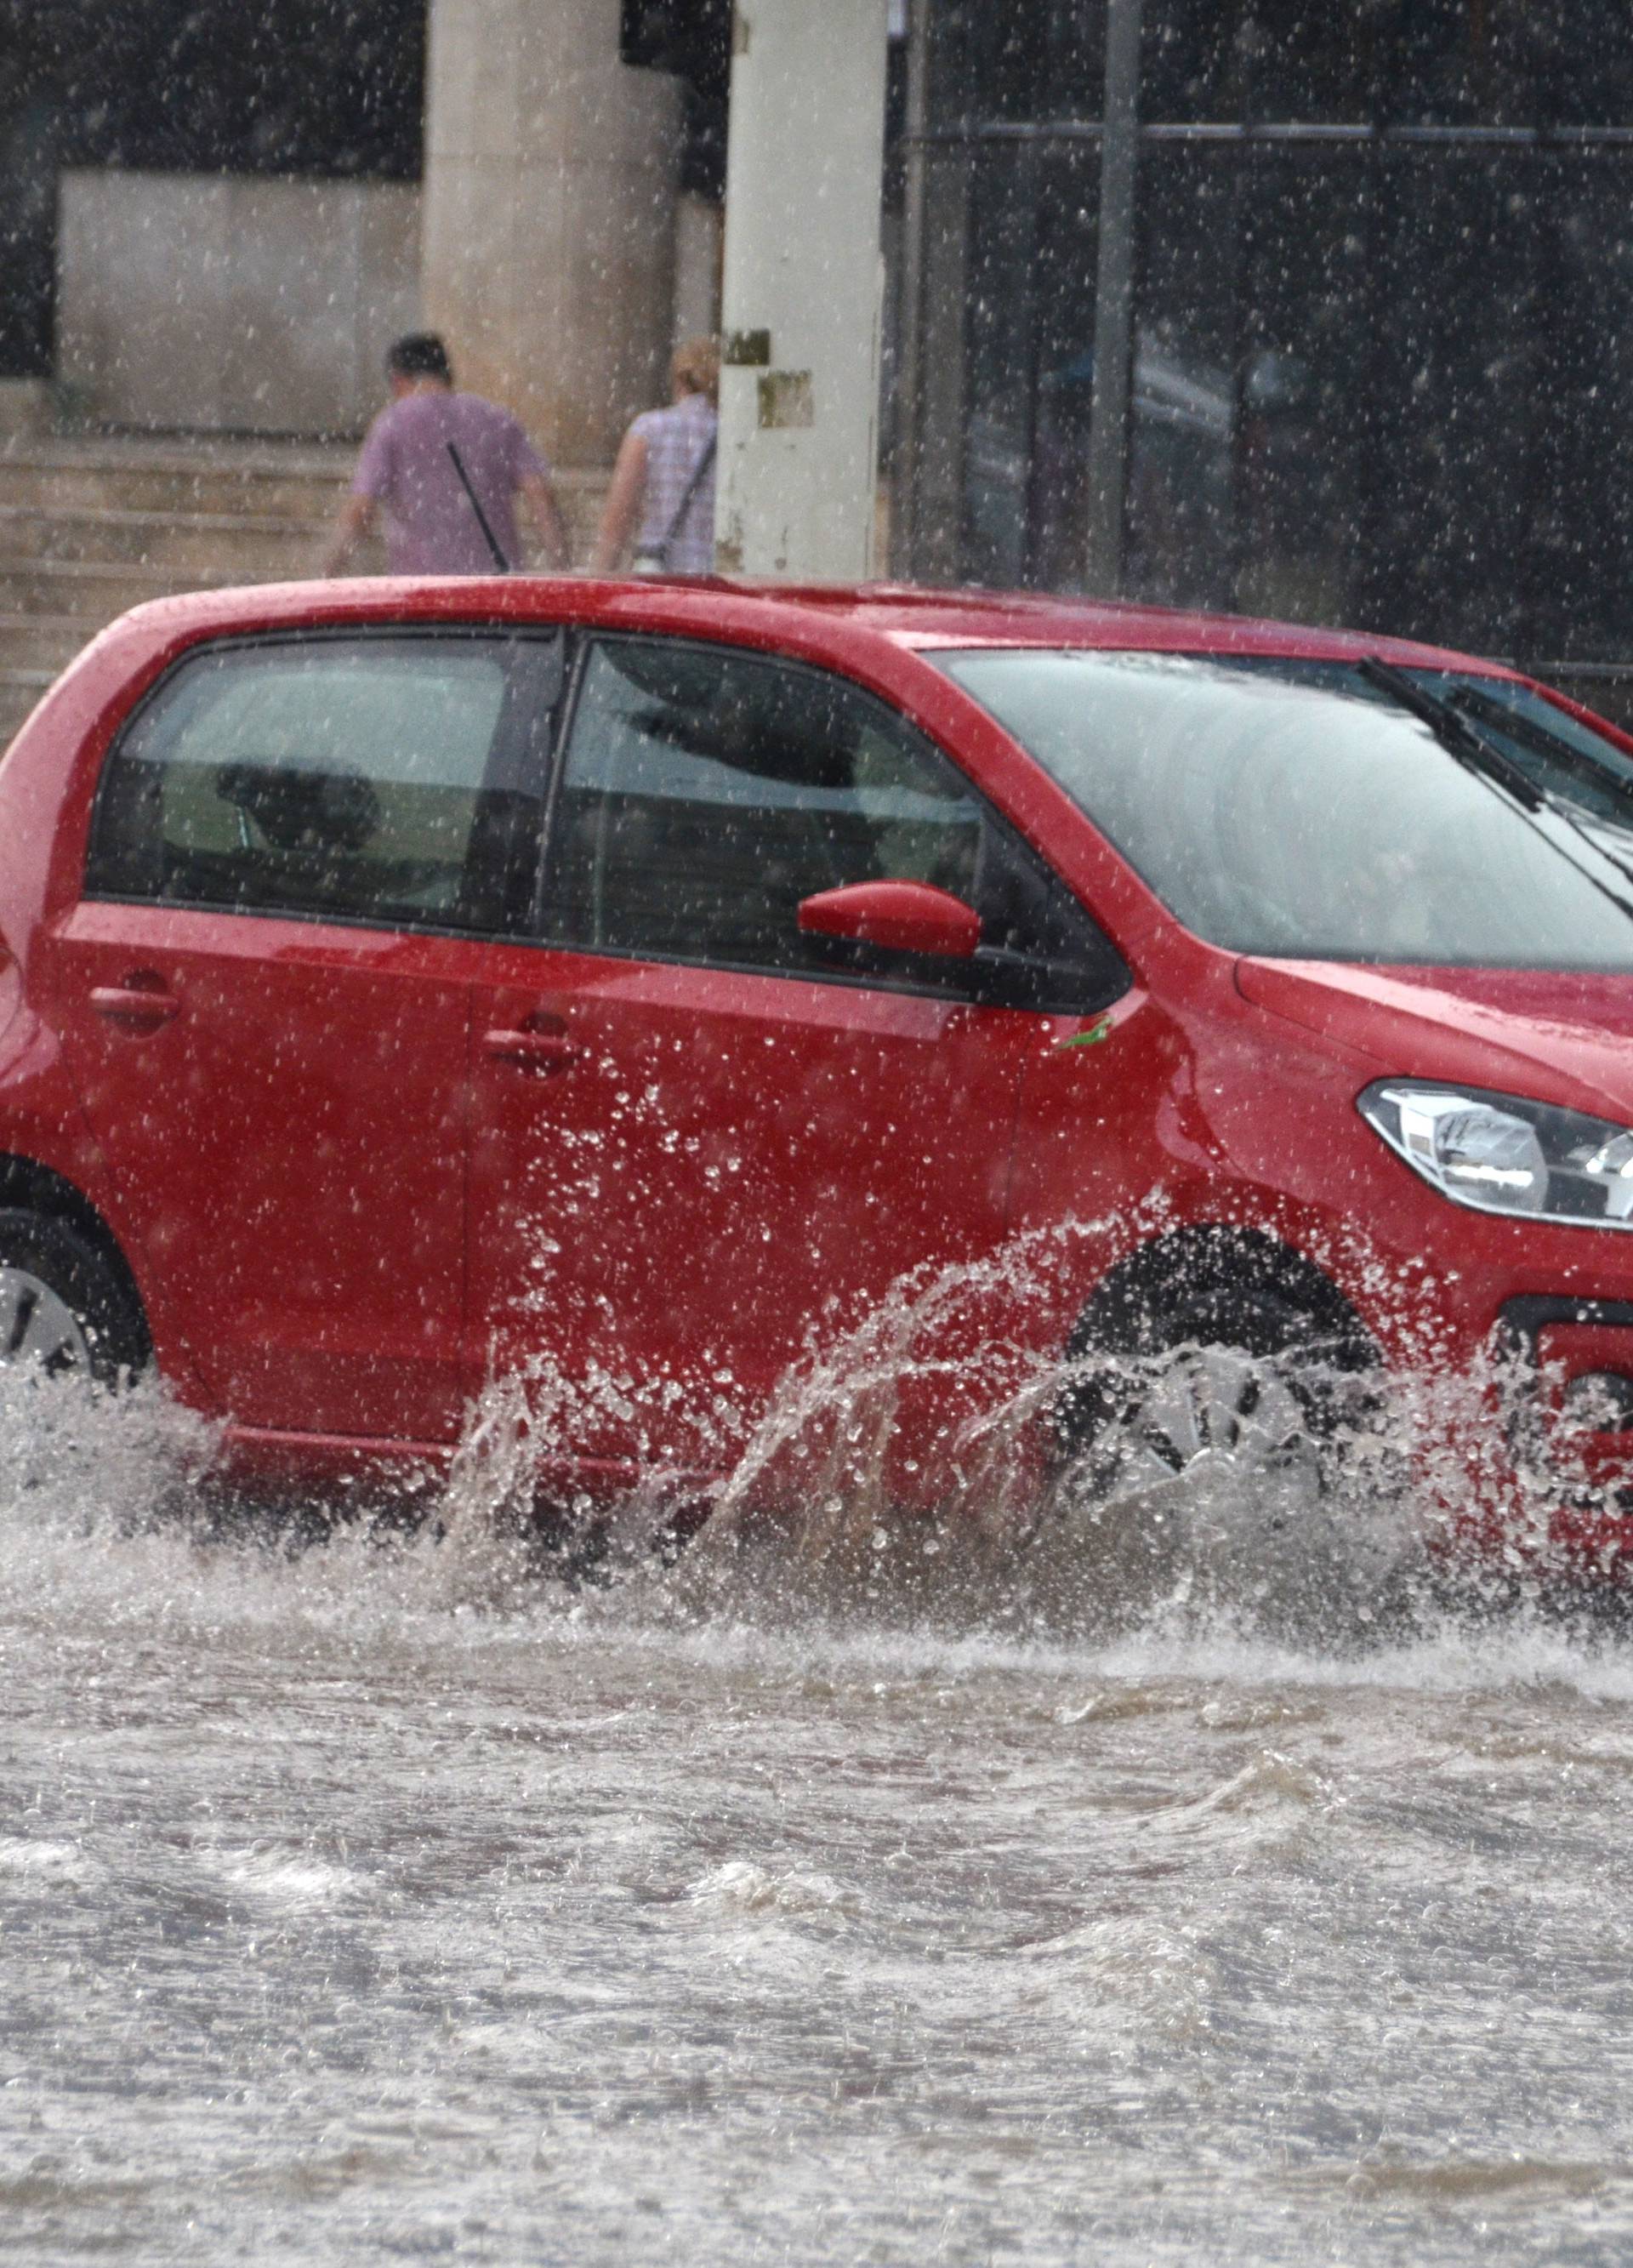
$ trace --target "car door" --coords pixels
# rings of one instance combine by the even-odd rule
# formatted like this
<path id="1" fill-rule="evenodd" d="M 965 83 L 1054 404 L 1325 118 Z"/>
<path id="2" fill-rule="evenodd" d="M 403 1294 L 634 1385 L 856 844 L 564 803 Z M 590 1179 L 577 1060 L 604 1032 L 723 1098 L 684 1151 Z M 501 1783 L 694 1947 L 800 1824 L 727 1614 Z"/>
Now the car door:
<path id="1" fill-rule="evenodd" d="M 469 1004 L 482 944 L 529 902 L 532 881 L 517 865 L 537 839 L 538 737 L 559 664 L 559 641 L 383 631 L 209 646 L 173 672 L 115 745 L 100 781 L 84 897 L 46 942 L 47 978 L 70 1070 L 119 1189 L 139 1274 L 162 1287 L 211 1397 L 246 1426 L 438 1442 L 457 1432 L 461 1407 Z"/>
<path id="2" fill-rule="evenodd" d="M 497 948 L 473 1025 L 471 1381 L 530 1369 L 549 1439 L 571 1455 L 716 1470 L 729 1463 L 783 1374 L 817 1333 L 831 1339 L 893 1296 L 906 1307 L 931 1270 L 974 1263 L 1003 1242 L 1018 1086 L 1041 1018 L 987 972 L 988 998 L 977 998 L 969 968 L 898 954 L 841 953 L 799 931 L 800 901 L 846 884 L 891 878 L 927 882 L 978 905 L 1048 885 L 960 773 L 892 711 L 843 679 L 721 646 L 606 637 L 585 644 L 559 769 L 537 946 Z"/>

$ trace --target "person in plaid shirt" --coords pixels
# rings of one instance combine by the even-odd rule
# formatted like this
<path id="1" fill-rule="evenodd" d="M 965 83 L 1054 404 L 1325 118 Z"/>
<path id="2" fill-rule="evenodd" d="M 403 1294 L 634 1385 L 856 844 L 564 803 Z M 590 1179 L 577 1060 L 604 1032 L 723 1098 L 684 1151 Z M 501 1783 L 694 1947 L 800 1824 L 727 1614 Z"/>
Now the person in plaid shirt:
<path id="1" fill-rule="evenodd" d="M 672 406 L 644 414 L 633 420 L 620 450 L 592 558 L 592 572 L 613 573 L 632 549 L 636 571 L 704 575 L 713 570 L 715 460 L 717 431 L 718 350 L 712 339 L 694 339 L 677 348 L 672 362 Z"/>

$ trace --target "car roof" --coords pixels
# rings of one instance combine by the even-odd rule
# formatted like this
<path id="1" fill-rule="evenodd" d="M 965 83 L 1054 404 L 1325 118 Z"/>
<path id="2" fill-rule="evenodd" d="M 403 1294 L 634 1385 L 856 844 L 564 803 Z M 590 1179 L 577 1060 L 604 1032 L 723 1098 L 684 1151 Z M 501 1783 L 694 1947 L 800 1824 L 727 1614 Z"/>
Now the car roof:
<path id="1" fill-rule="evenodd" d="M 842 645 L 881 637 L 898 648 L 926 652 L 970 646 L 1066 647 L 1267 655 L 1342 660 L 1373 653 L 1419 666 L 1470 665 L 1473 658 L 1420 642 L 1236 616 L 1086 598 L 967 588 L 934 589 L 885 581 L 851 585 L 764 583 L 724 577 L 605 578 L 515 576 L 505 578 L 370 578 L 217 590 L 152 601 L 121 618 L 121 624 L 170 640 L 305 627 L 337 627 L 365 618 L 397 621 L 587 622 L 611 627 L 736 637 L 773 648 L 783 640 L 801 648 L 828 637 Z"/>
<path id="2" fill-rule="evenodd" d="M 857 585 L 733 585 L 791 605 L 832 613 L 919 648 L 988 645 L 1229 652 L 1347 659 L 1387 650 L 1396 659 L 1469 659 L 1418 642 L 1225 614 L 1183 610 L 1141 602 L 968 587 L 937 589 L 881 582 Z"/>

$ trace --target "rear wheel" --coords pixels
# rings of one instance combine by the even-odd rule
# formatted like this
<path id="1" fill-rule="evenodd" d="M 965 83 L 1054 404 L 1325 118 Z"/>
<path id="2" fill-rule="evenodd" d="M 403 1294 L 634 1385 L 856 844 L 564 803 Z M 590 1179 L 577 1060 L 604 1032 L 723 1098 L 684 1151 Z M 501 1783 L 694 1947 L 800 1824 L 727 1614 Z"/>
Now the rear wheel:
<path id="1" fill-rule="evenodd" d="M 151 1351 L 137 1304 L 112 1263 L 77 1229 L 59 1218 L 14 1209 L 0 1209 L 0 1367 L 45 1380 L 77 1380 L 110 1388 L 127 1382 L 147 1365 Z"/>

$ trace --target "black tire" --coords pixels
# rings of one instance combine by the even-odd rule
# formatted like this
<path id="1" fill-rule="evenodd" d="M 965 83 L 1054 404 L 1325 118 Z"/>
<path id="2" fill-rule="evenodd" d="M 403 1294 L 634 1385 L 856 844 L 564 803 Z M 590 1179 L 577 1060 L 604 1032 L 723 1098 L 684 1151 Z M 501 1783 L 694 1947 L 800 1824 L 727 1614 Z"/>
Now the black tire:
<path id="1" fill-rule="evenodd" d="M 90 1382 L 110 1390 L 129 1383 L 151 1362 L 151 1346 L 139 1304 L 117 1268 L 72 1225 L 60 1218 L 19 1209 L 0 1208 L 0 1366 L 20 1359 L 34 1359 L 48 1376 L 86 1375 Z M 51 1303 L 59 1303 L 77 1329 L 69 1332 Z"/>
<path id="2" fill-rule="evenodd" d="M 1137 1448 L 1150 1474 L 1163 1466 L 1177 1476 L 1195 1447 L 1178 1438 L 1167 1412 L 1186 1398 L 1173 1373 L 1181 1349 L 1195 1348 L 1199 1368 L 1216 1357 L 1209 1383 L 1208 1446 L 1230 1450 L 1247 1427 L 1260 1427 L 1259 1451 L 1273 1461 L 1313 1452 L 1325 1480 L 1333 1476 L 1335 1437 L 1376 1414 L 1377 1402 L 1365 1381 L 1379 1362 L 1373 1344 L 1334 1286 L 1298 1255 L 1247 1231 L 1188 1232 L 1114 1271 L 1087 1307 L 1068 1350 L 1076 1373 L 1055 1407 L 1055 1431 L 1062 1452 L 1091 1490 L 1114 1490 Z"/>
<path id="3" fill-rule="evenodd" d="M 1060 1462 L 1032 1536 L 1036 1594 L 1097 1630 L 1134 1631 L 1153 1615 L 1223 1615 L 1231 1629 L 1254 1628 L 1285 1644 L 1363 1649 L 1414 1626 L 1423 1594 L 1421 1533 L 1379 1350 L 1335 1286 L 1300 1255 L 1249 1231 L 1193 1229 L 1142 1251 L 1107 1278 L 1088 1306 L 1070 1346 L 1073 1366 L 1053 1412 Z"/>

